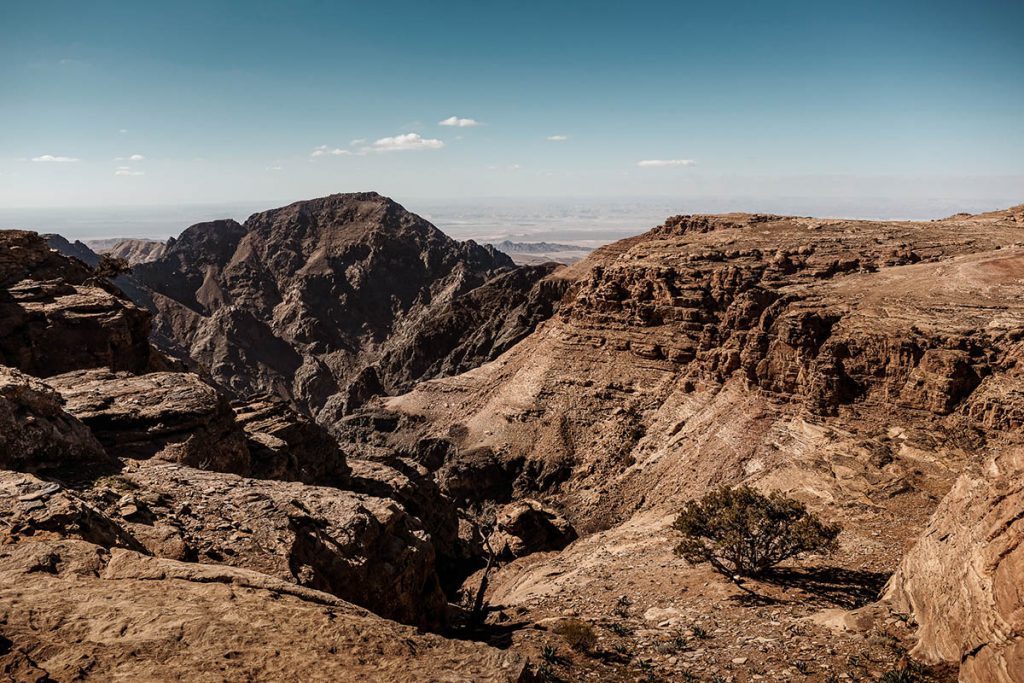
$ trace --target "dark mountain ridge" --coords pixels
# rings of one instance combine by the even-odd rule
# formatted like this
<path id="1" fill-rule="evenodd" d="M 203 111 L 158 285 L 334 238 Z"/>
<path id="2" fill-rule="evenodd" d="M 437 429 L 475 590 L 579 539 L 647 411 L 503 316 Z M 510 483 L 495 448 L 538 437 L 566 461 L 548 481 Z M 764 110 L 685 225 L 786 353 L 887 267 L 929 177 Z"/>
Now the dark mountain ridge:
<path id="1" fill-rule="evenodd" d="M 291 401 L 303 411 L 330 422 L 376 394 L 404 391 L 421 379 L 463 371 L 497 356 L 551 314 L 564 289 L 556 282 L 541 282 L 558 267 L 554 265 L 520 267 L 492 247 L 452 240 L 430 223 L 375 192 L 332 195 L 254 214 L 243 224 L 227 219 L 194 225 L 170 242 L 162 257 L 134 266 L 133 277 L 152 292 L 152 301 L 143 302 L 154 312 L 157 336 L 171 341 L 223 386 L 242 398 L 271 393 Z"/>

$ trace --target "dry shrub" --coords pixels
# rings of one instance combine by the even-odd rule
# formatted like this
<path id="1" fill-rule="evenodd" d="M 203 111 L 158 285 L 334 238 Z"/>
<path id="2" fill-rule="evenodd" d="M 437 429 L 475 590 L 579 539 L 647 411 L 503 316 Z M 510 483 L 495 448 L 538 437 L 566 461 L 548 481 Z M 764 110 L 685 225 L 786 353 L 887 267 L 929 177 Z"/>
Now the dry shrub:
<path id="1" fill-rule="evenodd" d="M 596 645 L 597 637 L 595 632 L 591 625 L 586 622 L 579 619 L 568 619 L 561 622 L 554 627 L 554 632 L 563 638 L 571 649 L 580 652 L 588 652 Z"/>
<path id="2" fill-rule="evenodd" d="M 719 572 L 731 577 L 735 575 L 759 576 L 784 560 L 806 554 L 831 553 L 838 547 L 837 538 L 841 530 L 840 526 L 825 523 L 809 512 L 803 504 L 776 492 L 766 496 L 747 486 L 732 488 L 724 486 L 705 495 L 702 499 L 686 503 L 672 527 L 684 535 L 675 552 L 693 564 L 708 562 Z"/>

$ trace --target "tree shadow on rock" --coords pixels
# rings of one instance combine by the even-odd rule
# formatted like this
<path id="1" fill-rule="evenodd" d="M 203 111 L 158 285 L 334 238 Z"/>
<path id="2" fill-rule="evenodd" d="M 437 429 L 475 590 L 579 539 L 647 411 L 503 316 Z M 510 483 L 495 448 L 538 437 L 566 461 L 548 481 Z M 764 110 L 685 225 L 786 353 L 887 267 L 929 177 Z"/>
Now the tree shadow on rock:
<path id="1" fill-rule="evenodd" d="M 802 601 L 823 606 L 847 609 L 856 609 L 877 600 L 881 591 L 890 575 L 886 573 L 869 571 L 847 569 L 838 567 L 776 567 L 757 578 L 762 583 L 787 589 L 795 589 L 800 591 L 806 596 Z M 770 601 L 776 601 L 766 596 L 761 596 L 748 588 L 743 589 L 752 595 L 737 598 L 742 602 L 764 598 Z"/>

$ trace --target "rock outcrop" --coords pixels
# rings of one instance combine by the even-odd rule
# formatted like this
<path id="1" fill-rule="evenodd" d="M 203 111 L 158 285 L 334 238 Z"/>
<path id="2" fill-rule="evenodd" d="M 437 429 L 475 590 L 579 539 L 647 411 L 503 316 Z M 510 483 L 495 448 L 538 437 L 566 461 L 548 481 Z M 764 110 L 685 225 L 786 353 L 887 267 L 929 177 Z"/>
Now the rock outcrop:
<path id="1" fill-rule="evenodd" d="M 245 437 L 226 398 L 194 374 L 163 372 L 135 375 L 104 370 L 82 370 L 48 378 L 48 383 L 61 394 L 67 411 L 87 425 L 110 453 L 118 457 L 141 459 L 153 458 L 190 465 L 198 468 L 246 474 L 251 471 L 251 458 Z"/>
<path id="2" fill-rule="evenodd" d="M 503 507 L 496 513 L 495 528 L 488 540 L 491 548 L 499 559 L 508 560 L 541 551 L 560 550 L 577 538 L 575 530 L 561 515 L 534 500 L 524 499 Z"/>
<path id="3" fill-rule="evenodd" d="M 127 238 L 125 239 L 107 240 L 99 242 L 90 242 L 85 245 L 97 253 L 123 259 L 131 266 L 156 260 L 166 252 L 169 243 L 161 241 L 135 238 Z"/>
<path id="4" fill-rule="evenodd" d="M 368 680 L 398 683 L 413 680 L 466 680 L 500 683 L 528 680 L 524 657 L 484 645 L 423 634 L 379 617 L 331 595 L 248 570 L 182 562 L 148 556 L 125 549 L 109 549 L 79 540 L 47 540 L 0 547 L 0 621 L 2 628 L 0 667 L 15 680 L 132 680 L 161 681 L 284 680 L 301 676 L 307 679 L 347 681 Z"/>
<path id="5" fill-rule="evenodd" d="M 33 471 L 110 464 L 112 460 L 88 428 L 64 410 L 62 397 L 49 386 L 14 369 L 0 366 L 0 470 Z"/>
<path id="6" fill-rule="evenodd" d="M 73 242 L 58 234 L 44 234 L 40 236 L 46 241 L 47 246 L 65 256 L 77 259 L 91 268 L 94 268 L 100 262 L 100 255 L 92 249 L 89 245 L 79 240 Z"/>
<path id="7" fill-rule="evenodd" d="M 84 500 L 81 496 L 57 482 L 24 473 L 0 470 L 0 539 L 6 545 L 45 538 L 66 538 L 84 540 L 106 548 L 121 547 L 144 552 L 144 545 L 115 520 Z"/>
<path id="8" fill-rule="evenodd" d="M 1016 448 L 992 458 L 981 469 L 962 476 L 943 500 L 920 539 L 903 560 L 889 584 L 885 597 L 896 609 L 912 616 L 918 625 L 917 644 L 911 653 L 925 661 L 959 663 L 961 681 L 1024 682 L 1024 450 Z"/>
<path id="9" fill-rule="evenodd" d="M 150 318 L 147 312 L 135 306 L 114 286 L 96 277 L 87 265 L 52 251 L 38 234 L 24 231 L 2 231 L 0 235 L 0 364 L 14 367 L 33 375 L 43 377 L 83 368 L 104 368 L 137 372 L 145 370 L 151 364 L 151 350 L 149 344 Z"/>
<path id="10" fill-rule="evenodd" d="M 377 394 L 403 391 L 422 378 L 459 372 L 498 356 L 551 314 L 563 290 L 545 280 L 555 266 L 516 268 L 506 255 L 470 242 L 457 242 L 392 201 L 373 193 L 328 196 L 253 215 L 242 225 L 229 220 L 193 225 L 169 244 L 163 256 L 134 267 L 134 277 L 151 290 L 158 334 L 183 350 L 223 386 L 242 399 L 271 394 L 288 399 L 312 416 L 329 406 L 320 421 L 329 424 Z"/>
<path id="11" fill-rule="evenodd" d="M 99 483 L 82 495 L 96 508 L 121 523 L 144 543 L 154 555 L 241 567 L 332 594 L 394 620 L 436 630 L 446 622 L 446 600 L 439 587 L 433 545 L 418 521 L 393 501 L 328 487 L 307 486 L 300 483 L 250 479 L 217 472 L 200 471 L 174 464 L 148 462 L 126 467 L 114 479 Z M 153 527 L 158 523 L 174 533 L 154 536 Z"/>
<path id="12" fill-rule="evenodd" d="M 246 433 L 251 460 L 251 476 L 266 479 L 296 480 L 311 484 L 318 484 L 344 488 L 350 484 L 350 470 L 337 441 L 323 428 L 289 408 L 283 401 L 266 399 L 234 405 L 235 419 Z"/>

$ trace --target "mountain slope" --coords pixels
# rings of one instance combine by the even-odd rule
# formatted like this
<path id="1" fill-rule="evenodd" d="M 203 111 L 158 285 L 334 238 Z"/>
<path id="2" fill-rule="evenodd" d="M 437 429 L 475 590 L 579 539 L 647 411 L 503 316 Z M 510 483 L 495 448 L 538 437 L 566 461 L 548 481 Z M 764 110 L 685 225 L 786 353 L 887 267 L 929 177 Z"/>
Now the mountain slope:
<path id="1" fill-rule="evenodd" d="M 175 341 L 221 384 L 242 397 L 270 392 L 289 399 L 313 415 L 327 407 L 324 419 L 335 419 L 375 394 L 409 389 L 416 380 L 466 369 L 492 358 L 531 331 L 537 321 L 548 316 L 562 292 L 541 282 L 555 266 L 516 268 L 508 257 L 472 242 L 457 242 L 390 200 L 371 192 L 324 197 L 253 215 L 242 226 L 232 220 L 194 225 L 171 243 L 161 257 L 134 267 L 135 278 L 152 290 L 158 332 Z"/>
<path id="2" fill-rule="evenodd" d="M 844 657 L 862 651 L 883 661 L 892 656 L 869 648 L 872 629 L 894 630 L 900 622 L 881 605 L 881 620 L 842 636 L 830 632 L 819 591 L 830 596 L 824 605 L 866 608 L 927 525 L 938 504 L 959 476 L 984 477 L 985 458 L 1018 446 L 1024 421 L 1024 388 L 1020 373 L 1020 330 L 1024 328 L 1024 210 L 1018 209 L 923 223 L 831 220 L 743 214 L 675 217 L 646 234 L 604 247 L 558 275 L 573 281 L 557 315 L 497 360 L 455 377 L 426 381 L 411 392 L 370 406 L 400 428 L 360 435 L 366 442 L 409 448 L 420 440 L 447 440 L 454 455 L 437 470 L 442 489 L 472 506 L 540 495 L 589 536 L 554 557 L 518 559 L 490 578 L 494 602 L 542 618 L 568 610 L 597 621 L 616 609 L 615 598 L 624 592 L 643 609 L 713 610 L 715 626 L 727 637 L 707 646 L 715 651 L 695 673 L 718 674 L 714 661 L 749 660 L 747 671 L 782 666 L 790 654 L 773 646 L 758 653 L 741 639 L 753 619 L 763 636 L 783 644 L 788 628 L 813 629 Z M 769 584 L 747 586 L 766 600 L 762 607 L 732 609 L 725 600 L 744 597 L 673 557 L 672 512 L 716 485 L 743 483 L 784 492 L 844 526 L 839 554 L 805 571 L 831 572 L 827 590 L 814 581 L 793 584 L 803 592 L 785 595 Z M 909 584 L 915 606 L 948 594 L 934 578 L 929 585 Z M 959 661 L 959 640 L 954 646 L 921 645 L 916 651 Z M 1015 529 L 992 546 L 1004 549 L 1021 540 Z M 930 547 L 915 556 L 942 574 Z M 831 672 L 859 672 L 829 658 Z M 958 538 L 949 547 L 979 556 Z M 984 607 L 965 618 L 989 621 Z M 932 619 L 943 607 L 930 607 L 919 620 Z M 771 599 L 793 605 L 780 614 Z M 1016 596 L 1004 596 L 1002 605 L 1019 605 Z M 983 627 L 960 626 L 962 632 L 987 632 Z M 912 631 L 896 633 L 912 643 Z M 657 657 L 656 639 L 646 644 Z"/>
<path id="3" fill-rule="evenodd" d="M 91 240 L 86 242 L 86 246 L 95 252 L 101 254 L 107 254 L 116 258 L 123 258 L 131 265 L 152 261 L 161 256 L 167 249 L 167 243 L 155 240 L 131 238 L 108 240 Z"/>

